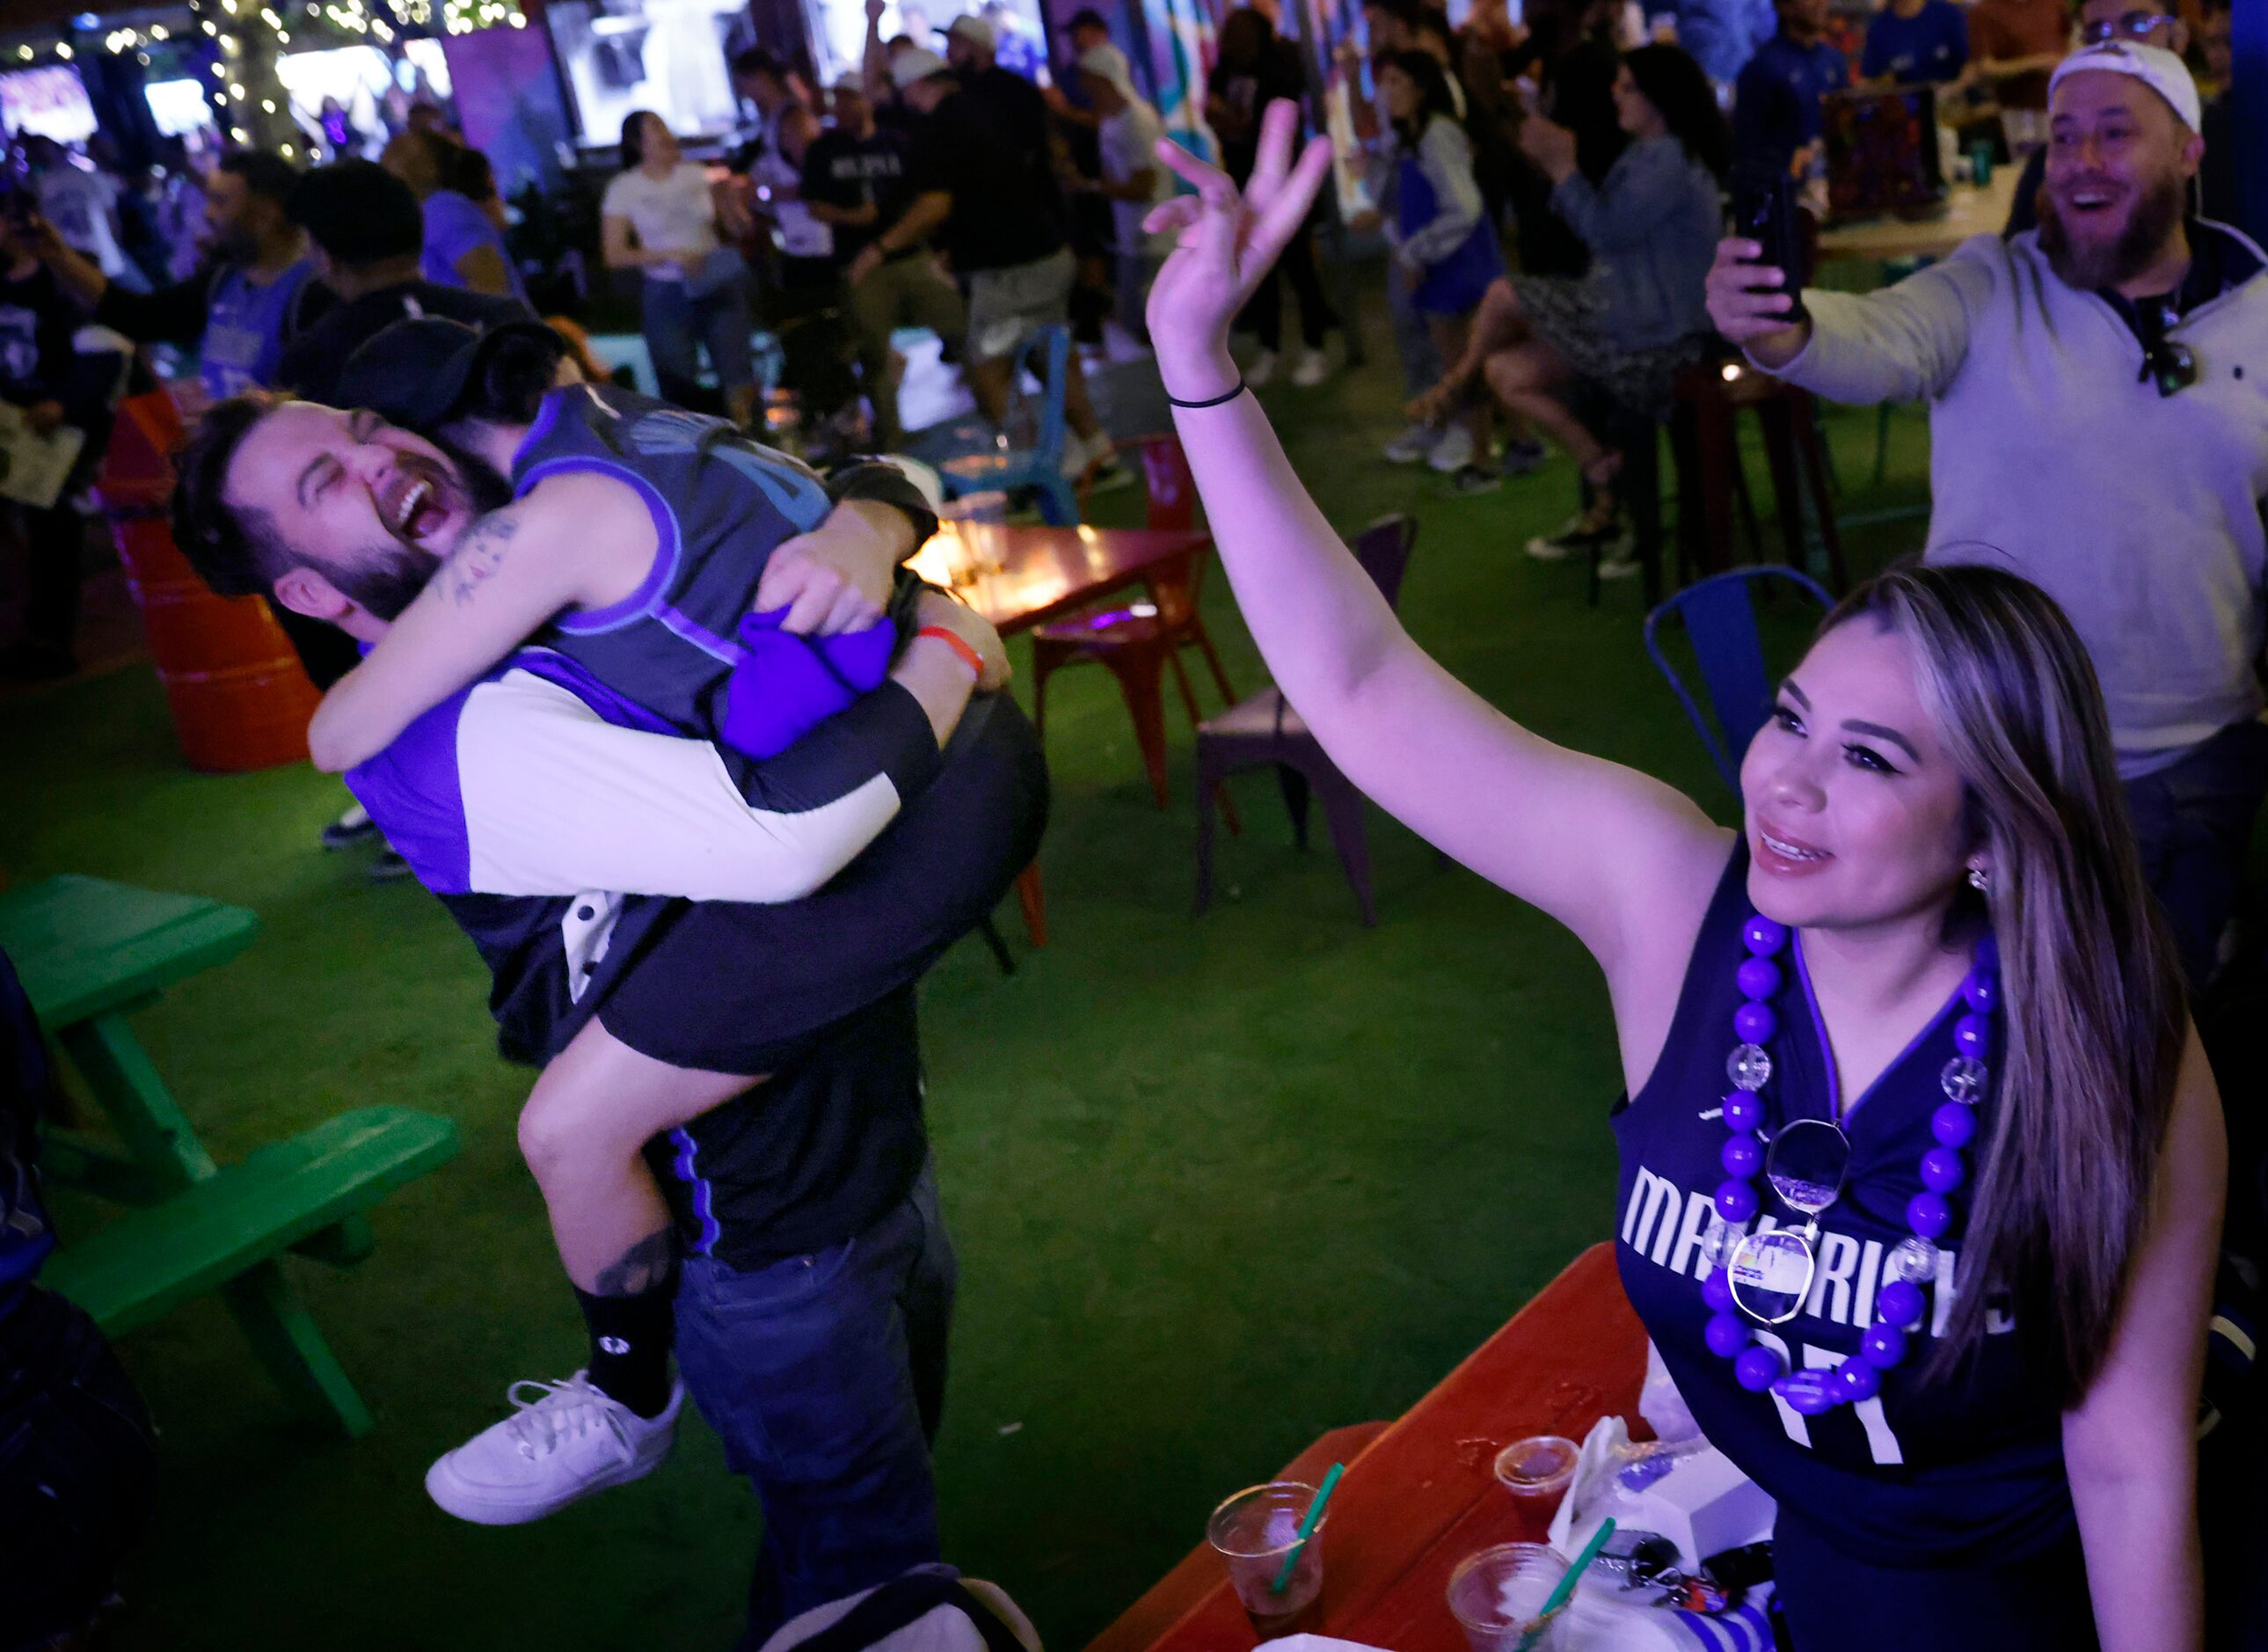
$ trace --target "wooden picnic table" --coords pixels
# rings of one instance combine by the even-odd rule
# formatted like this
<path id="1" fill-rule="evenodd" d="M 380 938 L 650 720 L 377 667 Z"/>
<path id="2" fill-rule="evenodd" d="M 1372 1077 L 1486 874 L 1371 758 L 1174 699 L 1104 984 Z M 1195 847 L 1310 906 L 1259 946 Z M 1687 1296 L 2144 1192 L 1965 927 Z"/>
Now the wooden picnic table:
<path id="1" fill-rule="evenodd" d="M 1273 1476 L 1315 1484 L 1333 1461 L 1347 1464 L 1325 1523 L 1325 1582 L 1320 1610 L 1300 1627 L 1400 1652 L 1464 1652 L 1465 1638 L 1445 1603 L 1449 1575 L 1466 1556 L 1501 1542 L 1543 1540 L 1546 1521 L 1523 1511 L 1494 1479 L 1493 1460 L 1503 1446 L 1537 1433 L 1580 1440 L 1602 1415 L 1636 1416 L 1646 1361 L 1644 1331 L 1620 1288 L 1610 1243 L 1591 1247 L 1396 1422 L 1365 1424 L 1329 1433 Z M 1089 1645 L 1088 1652 L 1215 1652 L 1256 1646 L 1256 1637 L 1228 1584 L 1224 1562 L 1203 1542 Z"/>
<path id="2" fill-rule="evenodd" d="M 1194 558 L 1211 546 L 1211 535 L 1201 529 L 1174 530 L 1101 528 L 1084 525 L 1064 527 L 947 520 L 931 542 L 910 560 L 914 570 L 936 584 L 952 588 L 1005 636 L 1012 635 L 1064 616 L 1111 593 L 1154 579 L 1184 578 Z"/>
<path id="3" fill-rule="evenodd" d="M 138 1040 L 129 1019 L 177 982 L 231 960 L 254 940 L 259 922 L 253 911 L 198 896 L 148 890 L 85 876 L 62 876 L 0 895 L 0 938 L 46 1035 L 116 1132 L 118 1147 L 59 1126 L 42 1132 L 42 1169 L 51 1180 L 131 1208 L 80 1241 L 69 1233 L 42 1279 L 115 1333 L 148 1321 L 188 1297 L 217 1290 L 285 1391 L 353 1435 L 372 1426 L 369 1412 L 280 1269 L 276 1257 L 286 1249 L 340 1266 L 369 1256 L 375 1243 L 361 1211 L 386 1191 L 445 1162 L 457 1149 L 453 1122 L 394 1106 L 355 1109 L 225 1169 L 216 1162 Z"/>
<path id="4" fill-rule="evenodd" d="M 1933 260 L 1946 256 L 1977 233 L 1999 233 L 2006 225 L 2021 170 L 2021 162 L 1996 170 L 1985 188 L 1955 184 L 1948 192 L 1947 210 L 1940 215 L 1911 221 L 1888 216 L 1837 225 L 1821 232 L 1816 246 L 1819 261 L 1843 260 L 1874 261 Z"/>

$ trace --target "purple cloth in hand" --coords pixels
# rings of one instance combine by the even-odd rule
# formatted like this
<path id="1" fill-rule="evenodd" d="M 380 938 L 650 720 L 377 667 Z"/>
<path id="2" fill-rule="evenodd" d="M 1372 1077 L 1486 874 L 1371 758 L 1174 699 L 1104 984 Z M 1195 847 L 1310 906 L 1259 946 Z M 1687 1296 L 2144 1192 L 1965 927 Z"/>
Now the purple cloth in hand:
<path id="1" fill-rule="evenodd" d="M 729 679 L 720 734 L 725 745 L 761 761 L 781 754 L 821 721 L 847 709 L 858 697 L 880 686 L 895 650 L 895 627 L 887 618 L 861 631 L 812 638 L 779 630 L 786 609 L 744 615 L 737 631 L 744 653 Z"/>

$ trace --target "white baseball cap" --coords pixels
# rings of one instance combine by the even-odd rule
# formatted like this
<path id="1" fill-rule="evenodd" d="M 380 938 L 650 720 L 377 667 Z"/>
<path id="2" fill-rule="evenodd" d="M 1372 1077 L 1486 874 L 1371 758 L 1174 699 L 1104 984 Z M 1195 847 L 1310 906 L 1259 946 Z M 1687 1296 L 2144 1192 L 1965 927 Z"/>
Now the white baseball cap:
<path id="1" fill-rule="evenodd" d="M 996 36 L 992 26 L 977 15 L 972 13 L 958 16 L 943 31 L 949 35 L 957 35 L 981 49 L 990 50 L 996 48 Z"/>
<path id="2" fill-rule="evenodd" d="M 2051 102 L 2056 87 L 2070 76 L 2088 72 L 2108 72 L 2139 79 L 2157 92 L 2191 132 L 2201 132 L 2201 101 L 2194 80 L 2180 57 L 2165 48 L 2116 40 L 2090 45 L 2064 58 L 2052 73 L 2050 87 Z"/>
<path id="3" fill-rule="evenodd" d="M 924 80 L 950 72 L 949 65 L 934 52 L 917 47 L 906 49 L 897 54 L 891 63 L 890 70 L 893 83 L 902 92 Z"/>
<path id="4" fill-rule="evenodd" d="M 865 77 L 861 70 L 850 70 L 839 75 L 832 84 L 831 90 L 838 95 L 847 92 L 864 98 L 867 95 Z"/>
<path id="5" fill-rule="evenodd" d="M 1122 97 L 1132 101 L 1137 95 L 1132 81 L 1130 64 L 1125 54 L 1114 45 L 1104 43 L 1090 48 L 1077 59 L 1077 69 L 1111 84 Z"/>

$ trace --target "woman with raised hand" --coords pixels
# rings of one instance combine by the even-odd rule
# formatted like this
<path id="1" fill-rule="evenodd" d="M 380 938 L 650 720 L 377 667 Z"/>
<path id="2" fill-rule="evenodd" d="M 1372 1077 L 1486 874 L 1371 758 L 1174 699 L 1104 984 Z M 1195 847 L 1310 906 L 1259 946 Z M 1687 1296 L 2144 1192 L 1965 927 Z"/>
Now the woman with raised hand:
<path id="1" fill-rule="evenodd" d="M 1857 591 L 1828 617 L 1744 758 L 1737 832 L 1651 777 L 1551 744 L 1495 711 L 1418 649 L 1307 496 L 1226 351 L 1227 324 L 1306 212 L 1330 159 L 1320 143 L 1293 162 L 1292 110 L 1277 107 L 1247 189 L 1170 144 L 1160 157 L 1196 189 L 1152 214 L 1178 241 L 1152 291 L 1149 318 L 1167 391 L 1238 601 L 1281 687 L 1343 770 L 1373 799 L 1478 872 L 1570 926 L 1605 972 L 1629 1097 L 1611 1117 L 1621 1154 L 1617 1255 L 1624 1285 L 1705 1434 L 1778 1501 L 1776 1597 L 1798 1652 L 2195 1649 L 2203 1634 L 2192 1434 L 2225 1173 L 2221 1117 L 2164 931 L 2139 874 L 2092 667 L 2059 610 L 2033 586 L 1988 567 L 1896 571 Z"/>

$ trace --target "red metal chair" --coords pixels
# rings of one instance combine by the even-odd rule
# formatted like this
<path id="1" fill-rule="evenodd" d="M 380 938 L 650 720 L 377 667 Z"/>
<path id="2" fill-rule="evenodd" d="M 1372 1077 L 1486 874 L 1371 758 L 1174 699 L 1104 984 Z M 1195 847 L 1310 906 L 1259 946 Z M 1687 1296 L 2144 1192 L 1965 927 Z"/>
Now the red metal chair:
<path id="1" fill-rule="evenodd" d="M 1229 775 L 1264 765 L 1275 766 L 1299 848 L 1307 847 L 1307 812 L 1311 794 L 1322 807 L 1331 837 L 1366 927 L 1376 923 L 1369 873 L 1362 795 L 1331 761 L 1279 690 L 1270 687 L 1198 727 L 1197 756 L 1199 795 L 1226 795 L 1222 786 Z M 1418 524 L 1405 513 L 1384 517 L 1364 530 L 1354 543 L 1355 555 L 1391 606 L 1395 604 L 1415 543 Z M 1198 830 L 1196 912 L 1201 916 L 1210 905 L 1212 884 L 1211 810 L 1201 808 Z"/>
<path id="2" fill-rule="evenodd" d="M 1126 703 L 1159 808 L 1169 807 L 1162 690 L 1164 673 L 1171 669 L 1194 726 L 1204 720 L 1180 652 L 1192 645 L 1199 650 L 1225 702 L 1233 705 L 1236 696 L 1202 621 L 1198 602 L 1205 561 L 1200 553 L 1177 568 L 1149 577 L 1147 601 L 1113 599 L 1033 631 L 1034 721 L 1044 738 L 1046 684 L 1055 671 L 1082 661 L 1100 663 L 1113 672 Z M 1159 435 L 1128 442 L 1120 450 L 1139 457 L 1148 491 L 1146 526 L 1154 530 L 1187 530 L 1196 525 L 1197 494 L 1187 458 L 1177 436 Z M 1223 797 L 1224 810 L 1236 830 L 1233 808 Z"/>

